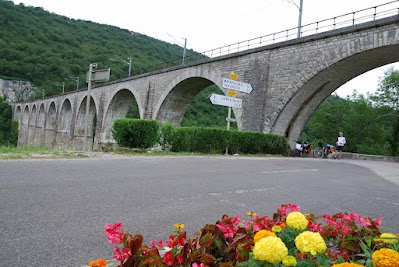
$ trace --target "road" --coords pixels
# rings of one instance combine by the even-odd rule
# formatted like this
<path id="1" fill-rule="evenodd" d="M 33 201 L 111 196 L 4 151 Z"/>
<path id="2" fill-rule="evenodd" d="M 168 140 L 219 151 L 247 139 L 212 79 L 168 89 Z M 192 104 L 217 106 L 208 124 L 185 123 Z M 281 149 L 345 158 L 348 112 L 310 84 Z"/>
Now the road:
<path id="1" fill-rule="evenodd" d="M 399 232 L 399 194 L 398 171 L 387 179 L 373 171 L 352 161 L 290 158 L 210 157 L 191 156 L 183 157 L 166 156 L 162 157 L 138 156 L 122 158 L 95 159 L 27 160 L 0 161 L 0 266 L 81 266 L 98 257 L 112 258 L 112 245 L 107 243 L 103 228 L 105 222 L 120 221 L 131 233 L 143 233 L 146 242 L 155 239 L 166 239 L 176 223 L 185 223 L 188 234 L 192 234 L 208 223 L 215 223 L 224 213 L 233 216 L 241 213 L 243 219 L 247 219 L 246 211 L 271 216 L 282 203 L 294 203 L 300 205 L 303 212 L 316 214 L 335 213 L 343 211 L 356 212 L 363 216 L 375 219 L 384 214 L 383 226 L 390 231 Z M 399 171 L 398 164 L 390 167 Z M 381 166 L 385 163 L 372 163 Z"/>

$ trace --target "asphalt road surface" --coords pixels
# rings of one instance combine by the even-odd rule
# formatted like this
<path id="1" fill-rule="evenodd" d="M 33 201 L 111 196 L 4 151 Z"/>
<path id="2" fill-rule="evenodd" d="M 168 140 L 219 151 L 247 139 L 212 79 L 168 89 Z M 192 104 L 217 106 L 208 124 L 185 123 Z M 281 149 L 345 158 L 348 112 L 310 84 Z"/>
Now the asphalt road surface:
<path id="1" fill-rule="evenodd" d="M 175 223 L 184 223 L 190 235 L 208 223 L 215 223 L 224 213 L 233 216 L 241 213 L 243 219 L 249 219 L 245 212 L 252 211 L 260 215 L 272 215 L 282 203 L 294 203 L 300 205 L 303 213 L 325 214 L 345 211 L 358 213 L 362 216 L 376 219 L 384 215 L 383 228 L 399 233 L 399 185 L 381 177 L 366 167 L 354 165 L 348 161 L 289 158 L 198 157 L 140 157 L 108 159 L 29 160 L 0 161 L 0 266 L 46 266 L 81 266 L 99 257 L 111 259 L 113 246 L 107 243 L 103 227 L 106 222 L 120 221 L 129 232 L 143 234 L 147 243 L 153 239 L 167 239 Z"/>

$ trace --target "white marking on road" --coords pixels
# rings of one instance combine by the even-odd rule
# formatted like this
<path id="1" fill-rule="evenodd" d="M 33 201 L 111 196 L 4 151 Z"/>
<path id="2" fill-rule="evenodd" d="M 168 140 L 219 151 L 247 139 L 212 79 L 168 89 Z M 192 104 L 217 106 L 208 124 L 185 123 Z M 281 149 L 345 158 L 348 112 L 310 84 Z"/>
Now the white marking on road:
<path id="1" fill-rule="evenodd" d="M 288 170 L 272 171 L 263 171 L 260 173 L 266 173 L 264 174 L 273 173 L 286 173 L 303 172 L 315 172 L 320 170 L 318 169 L 299 169 L 297 170 Z"/>
<path id="2" fill-rule="evenodd" d="M 395 200 L 390 200 L 378 197 L 376 197 L 376 200 L 380 200 L 386 202 L 386 203 L 395 205 L 399 206 L 399 202 L 398 202 Z"/>

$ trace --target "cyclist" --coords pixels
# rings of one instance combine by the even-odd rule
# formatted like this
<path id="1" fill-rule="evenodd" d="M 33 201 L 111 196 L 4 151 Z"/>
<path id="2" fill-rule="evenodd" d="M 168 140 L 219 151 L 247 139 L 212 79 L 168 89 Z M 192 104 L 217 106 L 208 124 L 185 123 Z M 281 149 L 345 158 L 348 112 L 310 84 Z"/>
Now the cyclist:
<path id="1" fill-rule="evenodd" d="M 336 146 L 337 144 L 336 151 L 334 158 L 336 158 L 341 159 L 342 157 L 342 150 L 344 146 L 346 143 L 346 138 L 344 137 L 342 132 L 339 132 L 339 135 L 337 139 Z"/>

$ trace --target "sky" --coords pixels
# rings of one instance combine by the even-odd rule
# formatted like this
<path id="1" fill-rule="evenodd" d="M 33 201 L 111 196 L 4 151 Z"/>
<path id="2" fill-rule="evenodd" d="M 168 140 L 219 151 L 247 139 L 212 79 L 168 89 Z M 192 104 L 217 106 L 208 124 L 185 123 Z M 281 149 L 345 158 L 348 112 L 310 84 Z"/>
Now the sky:
<path id="1" fill-rule="evenodd" d="M 184 46 L 184 39 L 187 39 L 187 48 L 202 52 L 223 46 L 285 30 L 298 27 L 299 0 L 204 0 L 198 1 L 176 0 L 111 0 L 70 0 L 66 1 L 44 0 L 12 0 L 16 4 L 22 3 L 26 6 L 42 7 L 44 10 L 71 18 L 85 20 L 115 26 L 159 39 L 168 42 Z M 303 0 L 302 25 L 308 24 L 395 1 L 398 9 L 398 1 L 386 0 Z M 390 66 L 399 69 L 399 62 L 366 72 L 367 73 L 355 78 L 339 88 L 336 92 L 339 96 L 344 97 L 351 94 L 354 89 L 363 94 L 374 93 L 378 86 L 379 79 Z M 377 11 L 384 8 L 380 7 Z"/>

